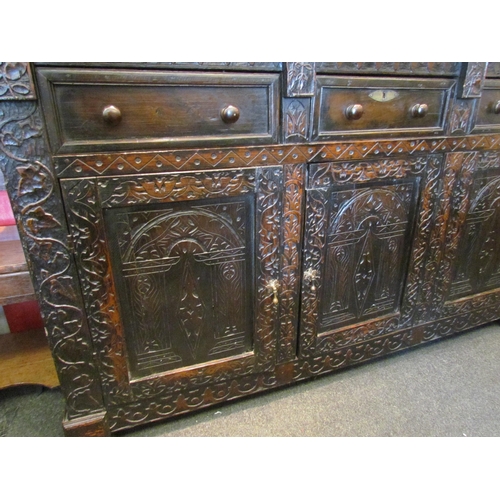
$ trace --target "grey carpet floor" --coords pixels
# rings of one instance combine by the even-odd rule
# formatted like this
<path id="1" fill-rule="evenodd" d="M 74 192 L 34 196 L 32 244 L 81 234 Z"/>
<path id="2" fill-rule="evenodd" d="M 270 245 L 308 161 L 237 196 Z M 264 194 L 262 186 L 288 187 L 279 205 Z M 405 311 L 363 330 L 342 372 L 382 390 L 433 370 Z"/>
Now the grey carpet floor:
<path id="1" fill-rule="evenodd" d="M 332 436 L 382 436 L 480 436 L 489 437 L 500 436 L 500 325 L 492 324 L 472 331 L 309 381 L 226 404 L 165 422 L 123 432 L 120 436 L 136 437 L 269 436 Z M 0 436 L 62 436 L 61 420 L 64 405 L 60 390 L 49 390 L 36 387 L 23 387 L 0 390 Z"/>

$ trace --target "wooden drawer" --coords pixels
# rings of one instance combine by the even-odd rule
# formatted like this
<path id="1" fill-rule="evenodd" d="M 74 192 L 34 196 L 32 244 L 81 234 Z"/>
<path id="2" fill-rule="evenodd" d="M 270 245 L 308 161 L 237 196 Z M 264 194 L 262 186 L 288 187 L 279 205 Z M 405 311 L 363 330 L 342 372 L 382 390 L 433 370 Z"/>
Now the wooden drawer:
<path id="1" fill-rule="evenodd" d="M 453 81 L 442 79 L 413 79 L 341 77 L 331 77 L 319 76 L 318 81 L 315 111 L 313 136 L 315 140 L 327 140 L 339 137 L 363 134 L 384 134 L 395 135 L 423 133 L 428 134 L 440 134 L 444 132 L 444 123 Z M 423 116 L 414 116 L 413 111 L 422 105 L 426 106 Z"/>
<path id="2" fill-rule="evenodd" d="M 483 133 L 491 131 L 494 132 L 500 130 L 500 80 L 487 80 L 482 91 L 481 96 L 478 102 L 478 106 L 476 118 L 476 123 L 473 132 Z M 497 112 L 495 112 L 495 108 L 497 108 Z"/>
<path id="3" fill-rule="evenodd" d="M 68 69 L 38 68 L 37 73 L 44 112 L 46 116 L 51 147 L 55 153 L 83 152 L 164 147 L 274 143 L 277 139 L 278 121 L 278 74 L 229 74 L 177 72 Z M 237 108 L 238 118 L 224 113 L 230 106 Z"/>

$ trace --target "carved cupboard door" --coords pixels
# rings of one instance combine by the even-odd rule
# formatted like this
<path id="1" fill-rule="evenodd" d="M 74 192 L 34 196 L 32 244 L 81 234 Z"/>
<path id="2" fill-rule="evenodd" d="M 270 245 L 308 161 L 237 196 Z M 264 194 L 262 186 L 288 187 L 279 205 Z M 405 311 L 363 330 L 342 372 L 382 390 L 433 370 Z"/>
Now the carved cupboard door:
<path id="1" fill-rule="evenodd" d="M 500 298 L 500 155 L 495 152 L 465 152 L 446 154 L 445 174 L 447 195 L 447 210 L 448 214 L 443 254 L 439 269 L 437 283 L 438 310 L 441 318 L 454 317 L 454 324 L 449 327 L 453 329 L 461 329 L 474 326 L 498 318 L 500 314 L 499 302 Z"/>
<path id="2" fill-rule="evenodd" d="M 88 317 L 108 403 L 119 403 L 163 394 L 175 388 L 204 384 L 272 369 L 275 364 L 278 308 L 275 303 L 273 283 L 280 282 L 279 256 L 281 167 L 155 175 L 107 177 L 66 180 L 61 182 L 85 299 Z"/>
<path id="3" fill-rule="evenodd" d="M 425 304 L 432 295 L 433 275 L 430 273 L 440 196 L 441 156 L 430 155 L 412 158 L 387 159 L 359 162 L 335 162 L 310 165 L 307 187 L 299 351 L 301 356 L 308 356 L 356 345 L 369 339 L 383 337 L 425 320 Z M 399 340 L 391 340 L 396 349 L 409 340 L 403 334 Z"/>

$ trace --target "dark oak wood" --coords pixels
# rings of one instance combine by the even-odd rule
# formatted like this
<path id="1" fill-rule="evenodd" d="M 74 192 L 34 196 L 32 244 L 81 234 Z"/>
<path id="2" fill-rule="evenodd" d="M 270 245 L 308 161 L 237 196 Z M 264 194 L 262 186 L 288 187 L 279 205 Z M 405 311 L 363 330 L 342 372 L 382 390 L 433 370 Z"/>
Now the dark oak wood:
<path id="1" fill-rule="evenodd" d="M 500 114 L 498 113 L 500 100 L 500 80 L 487 80 L 484 85 L 481 97 L 477 103 L 477 115 L 473 132 L 479 133 L 492 132 L 496 132 L 500 131 Z"/>
<path id="2" fill-rule="evenodd" d="M 500 318 L 500 139 L 496 109 L 498 85 L 495 63 L 300 63 L 98 63 L 36 66 L 36 73 L 45 126 L 36 102 L 0 103 L 1 162 L 20 223 L 22 243 L 30 256 L 30 269 L 48 322 L 47 330 L 68 409 L 63 426 L 67 435 L 104 435 L 323 374 L 451 335 Z"/>
<path id="3" fill-rule="evenodd" d="M 371 78 L 345 78 L 318 76 L 318 83 L 313 130 L 313 140 L 329 140 L 351 134 L 398 134 L 413 133 L 439 134 L 443 132 L 445 118 L 453 80 L 442 80 Z M 416 116 L 414 112 L 415 106 L 425 106 L 427 111 Z"/>
<path id="4" fill-rule="evenodd" d="M 178 145 L 214 145 L 274 143 L 277 138 L 279 108 L 277 100 L 278 75 L 270 74 L 182 73 L 125 71 L 99 71 L 76 69 L 67 70 L 47 68 L 38 68 L 37 73 L 48 119 L 48 128 L 51 145 L 55 153 L 66 153 L 88 151 L 133 149 L 152 146 L 159 147 L 174 147 Z M 238 121 L 227 121 L 221 115 L 229 105 L 238 108 Z M 111 120 L 109 112 L 111 106 L 116 117 Z"/>

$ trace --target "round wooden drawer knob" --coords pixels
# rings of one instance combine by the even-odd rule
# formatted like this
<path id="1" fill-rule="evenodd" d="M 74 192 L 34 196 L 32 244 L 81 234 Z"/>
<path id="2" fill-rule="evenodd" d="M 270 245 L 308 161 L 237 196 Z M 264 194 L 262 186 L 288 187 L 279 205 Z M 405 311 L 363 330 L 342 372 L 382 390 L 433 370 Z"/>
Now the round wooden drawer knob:
<path id="1" fill-rule="evenodd" d="M 230 105 L 221 110 L 221 117 L 224 122 L 228 124 L 234 123 L 238 120 L 240 116 L 240 112 L 238 108 L 234 106 Z"/>
<path id="2" fill-rule="evenodd" d="M 500 101 L 498 101 L 493 105 L 492 109 L 494 114 L 500 114 Z"/>
<path id="3" fill-rule="evenodd" d="M 351 105 L 346 109 L 345 114 L 348 120 L 357 120 L 361 118 L 364 112 L 363 106 L 359 104 L 353 104 L 355 105 Z"/>
<path id="4" fill-rule="evenodd" d="M 421 118 L 427 115 L 428 111 L 428 105 L 426 104 L 417 104 L 412 107 L 411 112 L 412 116 L 416 118 Z"/>
<path id="5" fill-rule="evenodd" d="M 103 118 L 104 122 L 108 124 L 109 125 L 116 125 L 120 122 L 122 117 L 121 112 L 118 108 L 112 105 L 110 105 L 105 107 L 102 113 Z"/>

